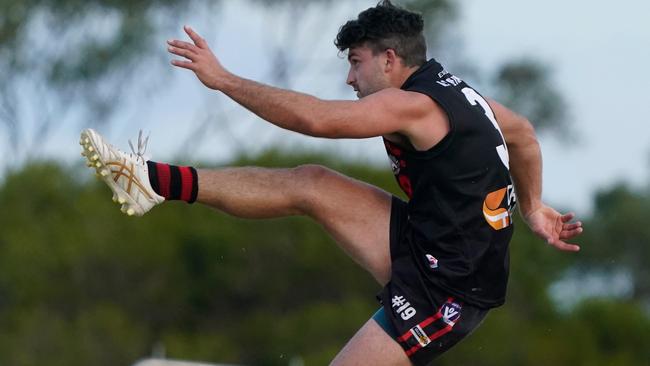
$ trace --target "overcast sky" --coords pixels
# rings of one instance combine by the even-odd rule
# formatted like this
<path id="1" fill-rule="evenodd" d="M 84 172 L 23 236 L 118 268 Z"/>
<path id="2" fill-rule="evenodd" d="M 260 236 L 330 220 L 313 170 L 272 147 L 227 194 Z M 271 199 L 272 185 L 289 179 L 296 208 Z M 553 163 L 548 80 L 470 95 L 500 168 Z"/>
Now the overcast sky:
<path id="1" fill-rule="evenodd" d="M 650 27 L 647 22 L 650 11 L 650 2 L 639 0 L 621 0 L 615 3 L 598 0 L 526 2 L 512 0 L 462 0 L 461 17 L 452 36 L 465 58 L 479 70 L 491 71 L 504 61 L 524 56 L 538 59 L 551 66 L 557 87 L 567 99 L 579 141 L 574 143 L 558 142 L 551 136 L 541 138 L 545 163 L 544 178 L 544 199 L 554 205 L 584 213 L 589 212 L 594 191 L 622 180 L 638 185 L 649 182 L 650 133 L 650 103 L 646 89 L 650 83 Z M 188 72 L 168 66 L 159 77 L 164 82 L 152 98 L 134 101 L 129 110 L 119 115 L 122 123 L 114 123 L 105 133 L 121 148 L 127 147 L 126 139 L 137 135 L 139 127 L 151 132 L 149 152 L 155 160 L 169 159 L 177 155 L 182 146 L 181 155 L 216 161 L 226 161 L 237 147 L 254 151 L 276 144 L 328 150 L 375 162 L 387 162 L 381 142 L 377 139 L 328 141 L 280 132 L 276 128 L 257 121 L 248 113 L 216 93 L 206 89 Z M 323 18 L 324 9 L 316 7 L 292 23 L 285 20 L 292 15 L 259 10 L 246 1 L 226 1 L 220 15 L 198 14 L 179 20 L 178 33 L 160 38 L 160 47 L 165 48 L 165 38 L 180 37 L 182 24 L 190 24 L 203 34 L 226 67 L 246 77 L 270 82 L 268 57 L 280 41 L 291 42 L 282 51 L 310 66 L 292 78 L 290 87 L 322 97 L 354 99 L 356 95 L 344 84 L 347 68 L 346 60 L 338 59 L 332 41 L 340 25 L 376 1 L 353 0 L 333 3 Z M 77 127 L 60 129 L 52 143 L 45 150 L 46 155 L 75 160 L 78 147 L 74 146 L 78 134 Z M 205 120 L 209 110 L 217 111 L 194 145 L 181 145 L 179 141 L 188 141 L 190 131 Z M 302 27 L 316 27 L 317 33 L 304 33 Z M 443 61 L 454 56 L 450 54 L 434 55 Z"/>

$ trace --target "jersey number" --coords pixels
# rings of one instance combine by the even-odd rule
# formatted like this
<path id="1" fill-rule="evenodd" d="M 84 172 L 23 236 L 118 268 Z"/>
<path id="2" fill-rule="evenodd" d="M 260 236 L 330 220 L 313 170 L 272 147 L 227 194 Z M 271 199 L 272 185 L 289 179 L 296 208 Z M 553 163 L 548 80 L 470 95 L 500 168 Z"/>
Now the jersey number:
<path id="1" fill-rule="evenodd" d="M 505 139 L 499 127 L 494 114 L 487 101 L 474 90 L 468 87 L 466 87 L 461 90 L 471 105 L 476 106 L 477 102 L 482 108 L 486 116 L 491 122 L 495 128 L 499 133 L 503 142 L 503 144 L 497 146 L 496 150 L 502 162 L 509 171 L 509 156 L 507 148 L 505 143 Z"/>
<path id="2" fill-rule="evenodd" d="M 511 225 L 511 212 L 516 201 L 516 197 L 514 193 L 514 188 L 511 184 L 506 187 L 493 192 L 487 195 L 483 204 L 483 214 L 488 224 L 495 230 L 501 230 Z M 497 153 L 505 167 L 509 170 L 509 156 L 504 137 L 499 127 L 494 114 L 487 101 L 474 90 L 466 86 L 462 91 L 471 105 L 476 106 L 477 102 L 482 108 L 486 116 L 491 122 L 499 134 L 503 143 L 495 148 Z M 500 207 L 505 197 L 506 199 L 506 207 Z"/>

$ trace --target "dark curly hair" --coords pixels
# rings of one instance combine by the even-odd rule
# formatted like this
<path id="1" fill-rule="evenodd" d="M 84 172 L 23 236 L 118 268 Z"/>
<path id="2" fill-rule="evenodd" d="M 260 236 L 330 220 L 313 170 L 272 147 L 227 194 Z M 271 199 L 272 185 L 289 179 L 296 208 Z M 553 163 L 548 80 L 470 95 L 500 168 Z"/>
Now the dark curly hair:
<path id="1" fill-rule="evenodd" d="M 426 44 L 423 34 L 424 21 L 421 15 L 393 5 L 389 0 L 382 0 L 377 6 L 365 10 L 358 15 L 358 19 L 349 21 L 341 27 L 334 42 L 337 48 L 341 51 L 354 47 L 366 45 L 376 54 L 392 48 L 398 56 L 402 58 L 406 66 L 420 66 L 426 62 Z"/>

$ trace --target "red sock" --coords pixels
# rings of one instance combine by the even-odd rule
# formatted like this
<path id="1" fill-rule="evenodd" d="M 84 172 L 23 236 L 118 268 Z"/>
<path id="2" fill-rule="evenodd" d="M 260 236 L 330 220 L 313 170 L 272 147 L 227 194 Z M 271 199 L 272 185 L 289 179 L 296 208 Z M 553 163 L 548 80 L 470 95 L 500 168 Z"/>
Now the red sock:
<path id="1" fill-rule="evenodd" d="M 158 163 L 151 161 L 147 161 L 149 178 L 152 187 L 155 192 L 167 200 L 181 200 L 190 203 L 196 202 L 198 190 L 198 178 L 196 169 L 192 167 L 176 166 L 162 163 Z"/>

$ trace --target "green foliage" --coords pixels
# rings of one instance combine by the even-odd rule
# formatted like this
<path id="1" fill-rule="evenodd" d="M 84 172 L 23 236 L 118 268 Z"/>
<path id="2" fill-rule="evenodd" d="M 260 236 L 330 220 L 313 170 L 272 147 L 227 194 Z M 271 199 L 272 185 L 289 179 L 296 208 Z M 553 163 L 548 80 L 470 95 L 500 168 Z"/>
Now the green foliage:
<path id="1" fill-rule="evenodd" d="M 169 358 L 262 365 L 287 365 L 291 359 L 302 359 L 306 365 L 325 365 L 378 307 L 374 297 L 380 287 L 344 254 L 319 226 L 303 218 L 256 221 L 235 219 L 201 206 L 169 202 L 141 218 L 126 218 L 110 200 L 110 191 L 101 183 L 83 180 L 88 172 L 41 162 L 10 173 L 0 187 L 0 328 L 0 365 L 127 365 L 163 346 Z M 557 252 L 534 237 L 519 221 L 512 245 L 512 270 L 507 305 L 491 312 L 484 324 L 468 339 L 437 361 L 437 365 L 642 365 L 650 359 L 645 341 L 650 338 L 650 320 L 639 304 L 615 299 L 586 301 L 567 313 L 559 313 L 547 294 L 548 286 L 581 258 Z M 638 254 L 634 240 L 644 240 L 636 218 L 649 210 L 648 196 L 618 188 L 599 195 L 599 211 L 587 227 L 603 237 L 626 234 L 626 251 Z M 300 155 L 269 151 L 259 157 L 241 157 L 234 165 L 291 166 L 307 162 L 321 162 L 357 178 L 394 190 L 396 186 L 389 171 L 364 164 L 344 163 L 322 155 Z M 591 264 L 609 260 L 598 255 L 591 235 L 584 243 L 584 254 Z M 624 230 L 628 221 L 637 231 Z"/>
<path id="2" fill-rule="evenodd" d="M 585 240 L 589 243 L 583 259 L 580 263 L 583 272 L 596 271 L 614 271 L 618 269 L 625 269 L 631 273 L 633 280 L 633 298 L 650 304 L 650 269 L 647 264 L 647 258 L 650 258 L 650 227 L 647 223 L 647 219 L 650 215 L 650 193 L 646 190 L 634 189 L 624 184 L 619 184 L 609 189 L 601 191 L 596 196 L 595 203 L 595 214 L 592 220 L 586 223 L 587 231 Z"/>

